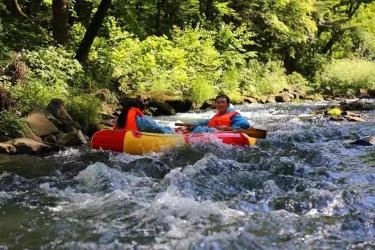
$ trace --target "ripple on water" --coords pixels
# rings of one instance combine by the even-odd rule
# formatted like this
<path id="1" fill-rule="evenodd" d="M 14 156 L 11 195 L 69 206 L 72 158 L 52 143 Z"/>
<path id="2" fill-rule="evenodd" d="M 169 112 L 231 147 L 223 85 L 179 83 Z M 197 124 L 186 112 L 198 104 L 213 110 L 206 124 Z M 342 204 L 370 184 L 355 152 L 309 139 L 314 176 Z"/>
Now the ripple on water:
<path id="1" fill-rule="evenodd" d="M 242 113 L 253 121 L 257 127 L 266 129 L 271 132 L 266 140 L 259 140 L 258 146 L 241 148 L 212 143 L 181 148 L 168 152 L 140 156 L 85 149 L 69 149 L 45 158 L 17 156 L 0 160 L 0 167 L 7 167 L 7 172 L 0 175 L 0 243 L 9 248 L 80 249 L 306 249 L 374 249 L 375 228 L 374 147 L 358 147 L 349 142 L 375 133 L 374 122 L 357 123 L 328 122 L 324 116 L 308 116 L 311 111 L 324 104 L 243 105 L 239 107 Z M 186 120 L 211 116 L 213 111 L 200 114 L 179 114 L 174 117 L 160 117 L 165 124 L 172 124 L 177 119 Z M 20 175 L 30 163 L 36 171 L 31 175 Z M 371 118 L 374 114 L 370 112 L 365 115 Z"/>

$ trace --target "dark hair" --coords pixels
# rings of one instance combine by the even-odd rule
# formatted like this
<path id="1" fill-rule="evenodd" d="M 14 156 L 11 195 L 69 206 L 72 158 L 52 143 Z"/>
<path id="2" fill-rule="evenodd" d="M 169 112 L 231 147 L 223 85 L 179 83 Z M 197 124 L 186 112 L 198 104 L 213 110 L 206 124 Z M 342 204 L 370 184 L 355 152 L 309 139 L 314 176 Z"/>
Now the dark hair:
<path id="1" fill-rule="evenodd" d="M 142 100 L 138 98 L 128 98 L 120 102 L 121 106 L 122 106 L 122 110 L 120 114 L 117 119 L 116 123 L 116 127 L 120 128 L 124 128 L 127 121 L 127 115 L 129 110 L 133 107 L 142 110 L 146 107 L 145 106 Z"/>
<path id="2" fill-rule="evenodd" d="M 217 100 L 217 99 L 221 98 L 225 98 L 228 104 L 230 104 L 230 99 L 226 94 L 220 93 L 222 94 L 217 95 L 215 99 L 215 103 Z"/>

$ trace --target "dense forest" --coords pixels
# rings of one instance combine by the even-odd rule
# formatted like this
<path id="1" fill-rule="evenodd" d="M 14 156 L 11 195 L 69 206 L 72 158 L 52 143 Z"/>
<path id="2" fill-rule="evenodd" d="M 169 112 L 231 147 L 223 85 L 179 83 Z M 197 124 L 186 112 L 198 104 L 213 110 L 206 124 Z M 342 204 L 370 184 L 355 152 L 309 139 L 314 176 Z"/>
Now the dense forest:
<path id="1" fill-rule="evenodd" d="M 375 83 L 375 1 L 367 0 L 185 0 L 178 1 L 162 0 L 81 0 L 11 0 L 0 3 L 0 86 L 2 95 L 11 95 L 17 110 L 24 113 L 36 106 L 46 106 L 53 97 L 63 99 L 72 114 L 83 114 L 93 120 L 97 119 L 100 101 L 93 96 L 96 90 L 105 88 L 110 90 L 111 99 L 123 95 L 144 93 L 187 98 L 199 104 L 222 91 L 226 93 L 234 100 L 249 96 L 277 93 L 290 84 L 311 93 L 337 95 L 354 95 L 361 89 L 374 89 Z M 1 112 L 1 118 L 10 120 L 15 124 L 15 112 Z"/>

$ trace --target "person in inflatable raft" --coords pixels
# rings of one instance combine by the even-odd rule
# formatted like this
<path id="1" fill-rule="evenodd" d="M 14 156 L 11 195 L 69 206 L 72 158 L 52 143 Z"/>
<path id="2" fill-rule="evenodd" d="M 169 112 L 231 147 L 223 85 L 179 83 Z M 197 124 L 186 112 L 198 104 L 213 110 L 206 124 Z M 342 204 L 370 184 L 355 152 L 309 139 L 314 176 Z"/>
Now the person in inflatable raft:
<path id="1" fill-rule="evenodd" d="M 217 131 L 216 127 L 228 127 L 236 129 L 246 129 L 250 128 L 250 124 L 248 120 L 235 111 L 233 107 L 230 103 L 230 99 L 227 95 L 223 94 L 219 94 L 215 99 L 216 108 L 218 112 L 210 119 L 203 120 L 197 121 L 193 121 L 193 124 L 197 125 L 192 131 L 193 133 L 212 132 Z"/>
<path id="2" fill-rule="evenodd" d="M 115 129 L 125 129 L 129 130 L 146 132 L 159 133 L 170 134 L 175 132 L 171 128 L 167 127 L 163 127 L 159 125 L 153 120 L 150 118 L 145 116 L 142 111 L 143 111 L 145 106 L 143 101 L 137 97 L 133 99 L 128 99 L 122 103 L 122 110 L 119 116 L 116 120 Z"/>

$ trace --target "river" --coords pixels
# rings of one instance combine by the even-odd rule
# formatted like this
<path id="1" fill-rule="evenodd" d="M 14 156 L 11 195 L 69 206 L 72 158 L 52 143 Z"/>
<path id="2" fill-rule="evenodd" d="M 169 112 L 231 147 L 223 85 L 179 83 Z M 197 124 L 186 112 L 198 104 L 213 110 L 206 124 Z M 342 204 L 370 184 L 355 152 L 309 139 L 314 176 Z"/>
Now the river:
<path id="1" fill-rule="evenodd" d="M 309 115 L 312 111 L 327 106 L 326 102 L 308 103 L 253 105 L 244 105 L 236 107 L 255 127 L 268 130 L 269 134 L 266 139 L 258 141 L 257 146 L 242 148 L 214 143 L 191 146 L 164 153 L 156 153 L 140 156 L 92 150 L 85 147 L 68 149 L 45 157 L 20 155 L 14 156 L 0 155 L 0 249 L 375 249 L 375 146 L 362 146 L 351 144 L 354 140 L 375 134 L 375 111 L 360 112 L 366 121 L 360 123 L 331 121 L 321 115 Z M 179 114 L 175 116 L 157 118 L 162 124 L 171 125 L 176 121 L 187 121 L 198 118 L 211 117 L 213 111 L 198 113 Z"/>

